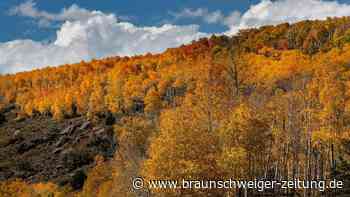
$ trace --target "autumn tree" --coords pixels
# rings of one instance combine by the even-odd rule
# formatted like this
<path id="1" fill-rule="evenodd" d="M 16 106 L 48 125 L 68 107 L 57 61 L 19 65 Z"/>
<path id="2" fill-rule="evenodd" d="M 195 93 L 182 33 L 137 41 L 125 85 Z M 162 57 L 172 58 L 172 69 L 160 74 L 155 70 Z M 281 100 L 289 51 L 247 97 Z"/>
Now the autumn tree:
<path id="1" fill-rule="evenodd" d="M 197 108 L 193 106 L 191 107 L 182 107 L 172 110 L 163 113 L 160 118 L 160 132 L 153 140 L 149 149 L 149 158 L 145 162 L 143 170 L 143 174 L 147 180 L 180 180 L 184 179 L 191 180 L 200 180 L 205 179 L 210 180 L 214 180 L 219 177 L 220 171 L 215 159 L 219 149 L 217 135 L 208 129 L 207 118 L 200 117 L 201 112 L 196 112 Z M 170 193 L 166 194 L 178 196 L 188 193 L 197 192 L 201 193 L 201 191 L 187 191 L 165 191 Z M 156 194 L 159 191 L 152 191 Z"/>

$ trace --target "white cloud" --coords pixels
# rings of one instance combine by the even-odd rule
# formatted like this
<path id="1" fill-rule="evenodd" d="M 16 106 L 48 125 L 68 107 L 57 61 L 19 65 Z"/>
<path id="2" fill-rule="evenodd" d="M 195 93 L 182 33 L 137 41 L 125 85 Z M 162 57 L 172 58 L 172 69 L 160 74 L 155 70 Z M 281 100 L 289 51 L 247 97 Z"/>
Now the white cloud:
<path id="1" fill-rule="evenodd" d="M 187 8 L 178 13 L 171 13 L 176 19 L 185 18 L 200 18 L 205 22 L 211 24 L 213 23 L 220 24 L 227 26 L 230 30 L 224 33 L 231 35 L 236 33 L 241 29 L 257 27 L 265 25 L 273 25 L 286 22 L 294 23 L 295 22 L 308 19 L 326 19 L 327 17 L 344 16 L 350 16 L 350 5 L 338 3 L 337 1 L 313 0 L 279 0 L 275 1 L 269 0 L 263 0 L 259 3 L 251 6 L 247 11 L 242 14 L 238 11 L 233 11 L 227 15 L 218 10 L 213 12 L 209 12 L 208 9 L 204 8 L 193 9 Z"/>
<path id="2" fill-rule="evenodd" d="M 34 1 L 28 1 L 10 10 L 11 14 L 24 16 L 32 18 L 42 25 L 49 25 L 54 22 L 61 24 L 55 40 L 48 43 L 29 40 L 17 40 L 8 42 L 0 43 L 0 73 L 10 73 L 38 68 L 45 66 L 54 66 L 67 63 L 71 63 L 98 58 L 118 55 L 122 56 L 140 54 L 149 52 L 154 53 L 159 53 L 170 47 L 176 47 L 182 44 L 191 42 L 193 40 L 210 35 L 199 31 L 199 26 L 195 25 L 179 26 L 167 24 L 162 26 L 154 26 L 148 27 L 136 26 L 129 22 L 122 22 L 113 14 L 107 14 L 100 11 L 92 11 L 81 8 L 75 5 L 62 10 L 58 13 L 51 13 L 37 9 Z M 245 12 L 241 14 L 236 10 L 226 16 L 221 11 L 210 12 L 206 9 L 185 9 L 181 14 L 173 15 L 176 17 L 203 17 L 207 23 L 220 23 L 225 25 L 230 29 L 225 34 L 234 34 L 240 29 L 285 22 L 294 22 L 307 19 L 324 19 L 329 16 L 341 16 L 350 15 L 350 5 L 327 1 L 315 0 L 281 0 L 277 1 L 263 0 L 259 3 L 252 6 Z"/>
<path id="3" fill-rule="evenodd" d="M 169 13 L 177 19 L 186 18 L 201 18 L 207 23 L 211 24 L 216 23 L 220 23 L 224 21 L 225 20 L 225 16 L 223 15 L 221 11 L 217 10 L 212 12 L 211 13 L 208 9 L 204 8 L 193 9 L 189 8 L 185 8 L 180 12 L 176 13 L 176 12 Z"/>
<path id="4" fill-rule="evenodd" d="M 224 17 L 223 22 L 224 25 L 229 26 L 235 26 L 239 24 L 241 19 L 241 13 L 238 11 L 235 11 L 231 12 L 228 16 Z"/>
<path id="5" fill-rule="evenodd" d="M 34 19 L 38 19 L 39 22 L 49 22 L 47 23 L 54 21 L 67 21 L 86 20 L 93 17 L 98 16 L 103 16 L 107 14 L 105 14 L 99 11 L 92 11 L 82 8 L 81 8 L 74 4 L 68 8 L 66 8 L 62 9 L 60 13 L 55 14 L 44 11 L 39 10 L 36 6 L 36 4 L 33 0 L 29 0 L 21 4 L 10 9 L 9 14 L 12 15 L 16 15 L 34 18 Z"/>
<path id="6" fill-rule="evenodd" d="M 88 58 L 87 54 L 82 46 L 73 45 L 69 47 L 64 48 L 53 44 L 45 44 L 37 42 L 30 40 L 18 40 L 5 43 L 0 43 L 0 73 L 12 73 L 20 71 L 31 70 L 35 68 L 39 68 L 44 66 L 53 65 L 57 65 L 65 63 L 70 63 L 77 62 L 82 59 L 86 59 Z"/>
<path id="7" fill-rule="evenodd" d="M 273 25 L 285 22 L 289 22 L 291 23 L 303 20 L 310 19 L 326 19 L 327 17 L 344 16 L 350 16 L 350 4 L 341 4 L 336 1 L 314 0 L 281 0 L 275 1 L 267 0 L 263 0 L 257 4 L 250 7 L 239 19 L 239 23 L 230 23 L 226 24 L 230 27 L 228 34 L 232 34 L 236 33 L 240 29 L 258 27 L 264 25 Z"/>
<path id="8" fill-rule="evenodd" d="M 176 47 L 182 44 L 191 42 L 191 41 L 208 35 L 199 31 L 199 26 L 195 25 L 179 26 L 166 24 L 158 27 L 139 27 L 127 22 L 119 22 L 114 14 L 107 14 L 97 11 L 90 11 L 74 6 L 63 10 L 58 14 L 53 14 L 38 10 L 33 2 L 29 1 L 11 10 L 12 14 L 18 14 L 39 20 L 48 22 L 55 21 L 64 21 L 57 33 L 56 39 L 52 42 L 48 43 L 38 42 L 30 40 L 17 40 L 9 42 L 0 43 L 0 73 L 10 73 L 38 68 L 45 66 L 54 66 L 62 64 L 78 62 L 82 60 L 89 60 L 93 58 L 98 58 L 117 55 L 124 56 L 139 54 L 143 54 L 148 52 L 155 53 L 159 53 L 170 47 Z"/>

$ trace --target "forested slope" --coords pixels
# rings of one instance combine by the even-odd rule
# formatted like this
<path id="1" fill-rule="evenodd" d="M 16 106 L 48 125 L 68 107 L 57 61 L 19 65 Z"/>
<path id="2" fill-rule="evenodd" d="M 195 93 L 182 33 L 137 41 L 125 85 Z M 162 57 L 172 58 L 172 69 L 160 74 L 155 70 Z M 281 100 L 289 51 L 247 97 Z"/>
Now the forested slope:
<path id="1" fill-rule="evenodd" d="M 96 159 L 94 168 L 90 169 L 82 191 L 73 191 L 69 186 L 61 187 L 51 184 L 38 184 L 6 181 L 0 187 L 0 196 L 13 192 L 32 193 L 56 192 L 62 195 L 101 196 L 131 196 L 142 195 L 145 191 L 132 192 L 130 177 L 143 177 L 147 180 L 160 179 L 180 179 L 213 180 L 231 178 L 252 180 L 256 179 L 291 180 L 298 178 L 302 180 L 330 180 L 337 178 L 345 181 L 345 189 L 320 191 L 316 190 L 279 190 L 271 191 L 276 197 L 288 193 L 302 193 L 312 196 L 339 194 L 349 195 L 349 180 L 350 104 L 350 18 L 346 17 L 315 21 L 310 21 L 244 30 L 232 37 L 218 36 L 195 41 L 191 44 L 168 50 L 162 54 L 131 57 L 115 57 L 9 75 L 0 76 L 0 93 L 3 107 L 15 105 L 17 111 L 15 121 L 23 121 L 37 117 L 49 119 L 58 123 L 80 116 L 94 124 L 112 123 L 118 145 L 113 159 Z M 162 191 L 150 191 L 153 196 L 171 196 L 192 195 L 207 196 L 209 192 L 214 196 L 240 194 L 242 191 L 208 190 L 166 190 Z M 8 125 L 8 118 L 3 115 L 0 131 Z M 248 191 L 250 196 L 254 196 L 258 191 Z"/>

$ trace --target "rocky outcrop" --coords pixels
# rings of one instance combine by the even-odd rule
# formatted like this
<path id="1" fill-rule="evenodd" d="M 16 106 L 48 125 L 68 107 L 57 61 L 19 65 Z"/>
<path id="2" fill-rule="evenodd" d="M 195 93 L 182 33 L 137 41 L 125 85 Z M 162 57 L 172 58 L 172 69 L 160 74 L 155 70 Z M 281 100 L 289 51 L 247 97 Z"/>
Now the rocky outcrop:
<path id="1" fill-rule="evenodd" d="M 47 117 L 38 117 L 34 119 L 29 119 L 19 122 L 12 120 L 6 122 L 0 125 L 0 181 L 11 179 L 20 178 L 30 182 L 41 182 L 50 180 L 62 185 L 70 184 L 74 188 L 78 189 L 82 184 L 82 180 L 86 175 L 87 170 L 94 165 L 94 159 L 98 154 L 108 159 L 112 157 L 116 149 L 116 144 L 113 130 L 111 126 L 104 125 L 106 123 L 96 124 L 87 121 L 81 117 L 65 120 L 61 122 L 57 122 Z"/>

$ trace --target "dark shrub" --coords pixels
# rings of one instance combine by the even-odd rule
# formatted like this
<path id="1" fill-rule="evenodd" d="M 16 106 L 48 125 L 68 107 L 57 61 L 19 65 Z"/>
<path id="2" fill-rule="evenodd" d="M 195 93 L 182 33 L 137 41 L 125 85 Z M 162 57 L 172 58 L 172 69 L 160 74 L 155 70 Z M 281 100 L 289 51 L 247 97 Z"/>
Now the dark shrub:
<path id="1" fill-rule="evenodd" d="M 82 188 L 87 177 L 84 171 L 82 170 L 78 170 L 73 176 L 70 184 L 73 189 L 76 190 L 80 190 Z"/>
<path id="2" fill-rule="evenodd" d="M 76 169 L 85 165 L 88 165 L 93 162 L 93 158 L 92 157 L 87 151 L 78 150 L 74 150 L 70 152 L 65 154 L 63 158 L 64 165 L 69 169 L 72 170 Z"/>
<path id="3" fill-rule="evenodd" d="M 6 123 L 6 118 L 4 114 L 0 113 L 0 124 L 4 123 L 5 121 Z"/>

